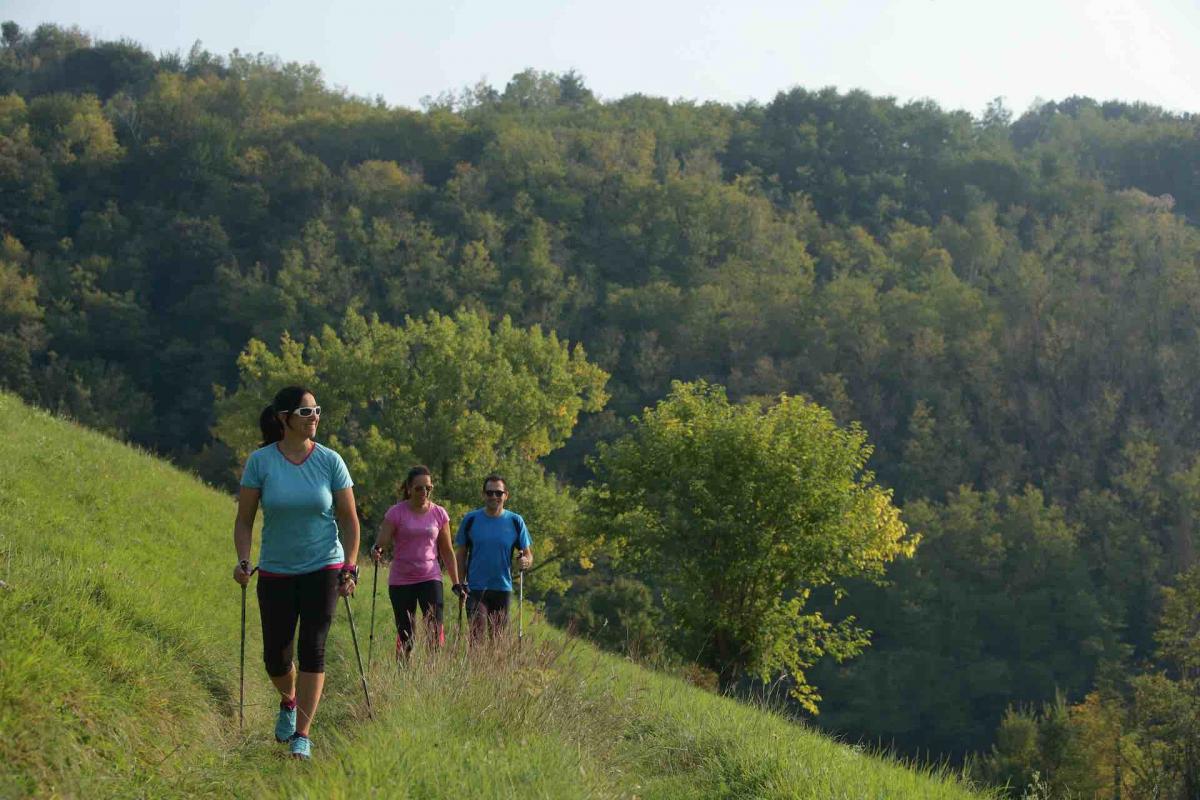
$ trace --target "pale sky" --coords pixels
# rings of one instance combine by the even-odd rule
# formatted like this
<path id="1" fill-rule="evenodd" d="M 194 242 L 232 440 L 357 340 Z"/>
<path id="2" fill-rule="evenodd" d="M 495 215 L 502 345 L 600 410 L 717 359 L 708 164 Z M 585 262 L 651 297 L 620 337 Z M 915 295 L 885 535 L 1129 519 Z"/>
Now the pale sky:
<path id="1" fill-rule="evenodd" d="M 187 52 L 196 40 L 215 53 L 262 52 L 320 66 L 328 83 L 364 97 L 382 96 L 389 104 L 418 107 L 421 97 L 460 89 L 483 78 L 502 91 L 510 76 L 528 67 L 561 73 L 574 68 L 597 95 L 606 100 L 637 92 L 664 97 L 727 102 L 767 101 L 790 87 L 860 89 L 902 100 L 930 98 L 946 108 L 981 113 L 990 99 L 999 96 L 1018 114 L 1037 99 L 1055 100 L 1074 95 L 1154 103 L 1175 111 L 1200 112 L 1200 0 L 859 0 L 839 3 L 814 0 L 743 0 L 725 3 L 708 0 L 593 0 L 584 3 L 543 0 L 446 0 L 442 2 L 279 0 L 109 0 L 0 0 L 0 18 L 31 28 L 43 22 L 78 26 L 98 39 L 132 38 L 154 53 Z"/>

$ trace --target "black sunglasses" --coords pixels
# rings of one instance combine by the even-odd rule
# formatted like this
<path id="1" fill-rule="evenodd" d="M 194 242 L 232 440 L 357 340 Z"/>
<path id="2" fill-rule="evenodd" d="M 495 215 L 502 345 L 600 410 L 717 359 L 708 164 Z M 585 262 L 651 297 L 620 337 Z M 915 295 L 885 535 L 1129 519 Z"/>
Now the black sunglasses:
<path id="1" fill-rule="evenodd" d="M 433 492 L 433 486 L 424 484 L 417 484 L 410 487 L 411 491 L 418 491 Z"/>
<path id="2" fill-rule="evenodd" d="M 485 495 L 489 497 L 494 497 L 499 498 L 504 496 L 506 490 L 485 490 Z"/>

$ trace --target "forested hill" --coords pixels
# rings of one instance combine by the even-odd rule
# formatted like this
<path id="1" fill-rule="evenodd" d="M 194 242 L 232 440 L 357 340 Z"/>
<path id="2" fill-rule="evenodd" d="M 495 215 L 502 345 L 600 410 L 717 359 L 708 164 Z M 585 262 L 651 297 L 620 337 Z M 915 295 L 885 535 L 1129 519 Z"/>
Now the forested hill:
<path id="1" fill-rule="evenodd" d="M 160 451 L 221 485 L 235 468 L 232 451 L 212 438 L 214 387 L 235 387 L 238 355 L 253 337 L 276 347 L 285 331 L 297 340 L 341 322 L 348 308 L 392 322 L 466 307 L 555 330 L 611 374 L 610 399 L 548 463 L 571 482 L 586 480 L 582 458 L 681 378 L 725 384 L 733 398 L 802 393 L 866 429 L 876 450 L 871 464 L 924 539 L 916 558 L 896 564 L 889 588 L 862 588 L 839 606 L 876 632 L 867 655 L 819 674 L 823 724 L 909 749 L 959 754 L 987 747 L 1008 704 L 1083 700 L 1101 674 L 1134 675 L 1156 656 L 1160 589 L 1196 560 L 1200 457 L 1200 117 L 1076 97 L 1013 116 L 998 102 L 980 116 L 855 92 L 790 88 L 765 105 L 674 102 L 647 96 L 598 100 L 578 74 L 520 73 L 501 89 L 483 84 L 413 111 L 330 91 L 316 69 L 238 54 L 151 55 L 132 42 L 99 42 L 53 25 L 26 32 L 5 23 L 0 69 L 0 385 L 33 402 Z"/>

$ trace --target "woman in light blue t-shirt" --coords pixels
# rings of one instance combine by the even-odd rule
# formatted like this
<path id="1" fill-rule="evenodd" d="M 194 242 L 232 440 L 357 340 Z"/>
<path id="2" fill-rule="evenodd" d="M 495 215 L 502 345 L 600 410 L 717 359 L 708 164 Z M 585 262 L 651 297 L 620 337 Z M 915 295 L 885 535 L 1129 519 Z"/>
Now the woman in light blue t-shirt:
<path id="1" fill-rule="evenodd" d="M 324 646 L 339 596 L 353 594 L 357 579 L 356 561 L 360 534 L 350 474 L 338 453 L 314 441 L 322 411 L 311 391 L 292 385 L 281 390 L 259 417 L 264 445 L 249 455 L 242 476 L 234 538 L 238 561 L 233 578 L 245 587 L 253 573 L 250 564 L 254 519 L 261 504 L 264 516 L 257 588 L 266 671 L 282 697 L 275 728 L 276 740 L 288 743 L 292 756 L 307 759 L 311 754 L 309 729 L 319 703 L 324 683 Z M 293 665 L 293 648 L 297 651 L 298 671 Z M 299 622 L 299 643 L 294 646 Z"/>

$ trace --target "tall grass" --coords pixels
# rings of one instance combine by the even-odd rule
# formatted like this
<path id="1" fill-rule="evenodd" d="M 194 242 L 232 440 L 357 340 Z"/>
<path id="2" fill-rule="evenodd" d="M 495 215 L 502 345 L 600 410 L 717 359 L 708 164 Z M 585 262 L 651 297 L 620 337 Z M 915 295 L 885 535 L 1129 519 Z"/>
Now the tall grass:
<path id="1" fill-rule="evenodd" d="M 9 444 L 0 476 L 0 597 L 0 797 L 348 797 L 745 798 L 953 798 L 974 796 L 953 775 L 916 771 L 833 742 L 792 722 L 645 670 L 565 636 L 527 612 L 527 636 L 520 646 L 510 637 L 468 649 L 452 618 L 445 648 L 420 647 L 402 667 L 394 659 L 390 608 L 381 590 L 369 684 L 377 719 L 367 720 L 343 605 L 328 642 L 326 695 L 313 728 L 314 760 L 293 763 L 270 737 L 277 699 L 261 669 L 257 606 L 250 592 L 247 635 L 246 730 L 237 728 L 240 592 L 231 579 L 233 501 L 153 458 L 21 405 L 0 394 Z M 353 602 L 360 646 L 368 647 L 370 575 Z"/>

